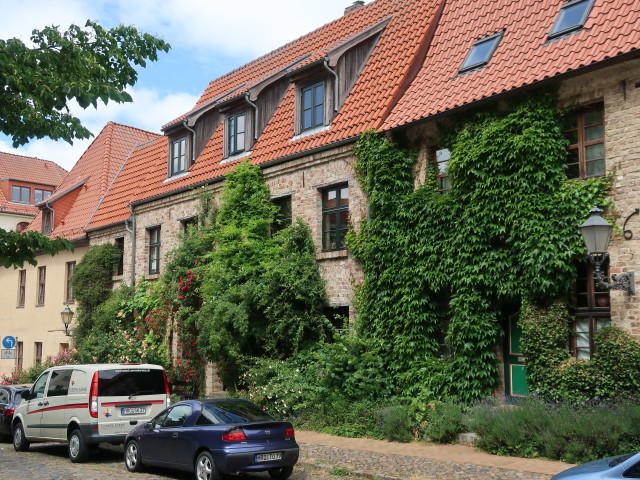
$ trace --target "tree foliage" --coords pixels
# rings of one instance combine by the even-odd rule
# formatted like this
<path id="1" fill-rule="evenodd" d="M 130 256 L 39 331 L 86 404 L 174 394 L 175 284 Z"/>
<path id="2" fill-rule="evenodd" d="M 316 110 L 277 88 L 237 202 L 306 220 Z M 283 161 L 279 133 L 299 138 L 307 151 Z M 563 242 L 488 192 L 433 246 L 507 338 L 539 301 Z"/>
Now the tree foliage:
<path id="1" fill-rule="evenodd" d="M 51 239 L 40 233 L 35 231 L 24 231 L 20 233 L 13 231 L 6 231 L 0 228 L 0 264 L 5 268 L 22 268 L 26 262 L 32 265 L 37 265 L 36 256 L 40 253 L 53 255 L 62 250 L 74 251 L 74 247 L 72 243 L 66 239 L 62 238 Z"/>
<path id="2" fill-rule="evenodd" d="M 168 43 L 151 35 L 139 32 L 135 27 L 122 25 L 107 30 L 94 21 L 87 21 L 84 29 L 73 24 L 64 32 L 53 26 L 33 31 L 31 38 L 32 45 L 26 45 L 18 39 L 0 40 L 0 82 L 3 87 L 0 93 L 0 131 L 13 138 L 13 146 L 17 147 L 26 143 L 33 138 L 49 137 L 55 140 L 61 139 L 71 143 L 74 138 L 89 138 L 91 134 L 69 110 L 69 101 L 74 100 L 83 108 L 96 107 L 98 101 L 123 103 L 133 101 L 126 89 L 137 81 L 136 66 L 145 67 L 147 60 L 156 61 L 158 51 L 168 51 L 170 47 Z"/>
<path id="3" fill-rule="evenodd" d="M 269 191 L 261 176 L 259 168 L 244 162 L 226 176 L 221 205 L 211 232 L 213 251 L 205 256 L 197 272 L 203 279 L 199 292 L 203 303 L 195 316 L 199 332 L 198 345 L 206 357 L 218 364 L 228 385 L 233 385 L 237 380 L 242 363 L 248 356 L 259 357 L 284 358 L 321 338 L 326 320 L 321 312 L 327 295 L 315 259 L 315 251 L 308 228 L 299 220 L 272 237 L 269 227 L 274 218 L 275 208 L 270 202 Z"/>
<path id="4" fill-rule="evenodd" d="M 440 386 L 427 382 L 432 396 L 472 400 L 492 393 L 498 377 L 496 352 L 504 304 L 516 304 L 523 294 L 536 298 L 554 298 L 569 292 L 575 277 L 575 262 L 585 250 L 577 227 L 595 204 L 604 205 L 609 180 L 568 181 L 565 173 L 566 143 L 560 128 L 561 115 L 552 96 L 533 95 L 505 112 L 483 112 L 459 119 L 452 134 L 441 142 L 452 151 L 448 170 L 453 186 L 447 194 L 437 193 L 433 170 L 424 186 L 415 189 L 412 171 L 416 156 L 373 132 L 365 133 L 356 145 L 357 169 L 370 206 L 370 218 L 347 237 L 347 245 L 363 265 L 364 281 L 358 293 L 358 327 L 362 334 L 373 339 L 385 354 L 392 378 L 435 377 L 441 379 Z M 439 358 L 439 343 L 448 344 L 450 357 Z M 409 375 L 417 370 L 422 374 Z"/>

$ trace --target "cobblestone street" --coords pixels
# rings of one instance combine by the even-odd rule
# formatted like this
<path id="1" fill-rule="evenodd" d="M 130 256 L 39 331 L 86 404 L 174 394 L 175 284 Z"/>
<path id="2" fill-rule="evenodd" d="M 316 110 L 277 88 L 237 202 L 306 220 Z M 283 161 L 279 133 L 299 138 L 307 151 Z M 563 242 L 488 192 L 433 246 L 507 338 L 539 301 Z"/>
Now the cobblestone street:
<path id="1" fill-rule="evenodd" d="M 388 454 L 378 452 L 321 445 L 301 444 L 301 457 L 291 480 L 326 480 L 344 478 L 354 478 L 418 480 L 548 480 L 551 475 L 467 463 L 437 460 L 408 455 Z M 148 469 L 144 473 L 134 474 L 127 472 L 123 462 L 122 447 L 107 446 L 101 447 L 99 453 L 92 455 L 87 464 L 73 464 L 67 459 L 67 446 L 56 444 L 32 444 L 29 452 L 16 453 L 10 443 L 0 443 L 0 480 L 123 480 L 127 479 L 152 480 L 168 479 L 181 480 L 193 479 L 192 474 L 162 469 Z M 268 473 L 233 477 L 249 480 L 269 479 Z"/>

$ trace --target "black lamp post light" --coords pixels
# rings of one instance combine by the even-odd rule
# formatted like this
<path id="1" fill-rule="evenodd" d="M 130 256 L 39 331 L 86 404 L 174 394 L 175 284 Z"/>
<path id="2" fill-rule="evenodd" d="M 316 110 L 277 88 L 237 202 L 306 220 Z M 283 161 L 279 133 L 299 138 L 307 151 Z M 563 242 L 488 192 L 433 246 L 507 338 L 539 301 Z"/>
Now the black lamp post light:
<path id="1" fill-rule="evenodd" d="M 64 327 L 64 332 L 66 336 L 70 336 L 71 334 L 69 330 L 69 327 L 73 319 L 74 313 L 69 307 L 68 303 L 61 313 L 60 313 Z"/>
<path id="2" fill-rule="evenodd" d="M 611 282 L 609 282 L 607 277 L 601 269 L 601 267 L 608 257 L 608 247 L 613 227 L 606 220 L 601 217 L 602 210 L 595 206 L 590 212 L 590 216 L 580 227 L 583 238 L 585 242 L 588 257 L 595 268 L 594 274 L 597 285 L 602 288 L 622 290 L 626 291 L 629 295 L 633 295 L 635 291 L 634 272 L 626 272 L 611 276 Z M 628 237 L 625 229 L 625 238 L 630 240 L 631 236 Z"/>

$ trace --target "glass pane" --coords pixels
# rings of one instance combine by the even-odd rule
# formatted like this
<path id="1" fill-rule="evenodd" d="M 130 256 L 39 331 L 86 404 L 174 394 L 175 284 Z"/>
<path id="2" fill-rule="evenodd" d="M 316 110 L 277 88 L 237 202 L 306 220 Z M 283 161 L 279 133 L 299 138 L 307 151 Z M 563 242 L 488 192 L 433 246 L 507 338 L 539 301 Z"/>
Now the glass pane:
<path id="1" fill-rule="evenodd" d="M 325 230 L 328 231 L 332 231 L 336 230 L 337 214 L 335 213 L 325 214 Z"/>
<path id="2" fill-rule="evenodd" d="M 307 129 L 311 127 L 312 127 L 312 109 L 308 109 L 303 111 L 302 125 L 302 129 Z"/>
<path id="3" fill-rule="evenodd" d="M 41 202 L 43 199 L 43 191 L 41 190 L 36 189 L 34 193 L 34 202 L 37 203 Z"/>
<path id="4" fill-rule="evenodd" d="M 604 125 L 600 124 L 601 125 L 597 125 L 590 127 L 585 128 L 585 141 L 590 141 L 599 140 L 604 138 Z"/>
<path id="5" fill-rule="evenodd" d="M 576 345 L 578 349 L 584 348 L 588 349 L 590 344 L 589 343 L 589 336 L 588 332 L 577 332 L 576 335 Z"/>
<path id="6" fill-rule="evenodd" d="M 346 211 L 342 211 L 339 213 L 340 217 L 340 228 L 342 229 L 346 229 L 348 224 L 348 220 L 349 212 L 345 210 Z"/>
<path id="7" fill-rule="evenodd" d="M 586 153 L 586 157 L 587 161 L 591 160 L 600 159 L 604 158 L 604 143 L 599 143 L 601 144 L 592 145 L 585 147 Z"/>
<path id="8" fill-rule="evenodd" d="M 325 202 L 324 207 L 328 209 L 331 208 L 335 208 L 336 206 L 336 195 L 337 191 L 335 190 L 329 190 L 325 192 Z"/>
<path id="9" fill-rule="evenodd" d="M 324 101 L 324 85 L 325 84 L 321 83 L 314 87 L 314 106 L 319 106 L 323 105 Z"/>
<path id="10" fill-rule="evenodd" d="M 580 174 L 579 170 L 579 166 L 576 162 L 575 164 L 568 164 L 567 167 L 567 176 L 570 180 L 571 179 L 579 178 Z"/>
<path id="11" fill-rule="evenodd" d="M 46 199 L 50 197 L 52 192 L 50 191 L 44 191 L 44 199 Z"/>
<path id="12" fill-rule="evenodd" d="M 445 191 L 450 189 L 450 180 L 448 176 L 443 176 L 445 177 L 439 177 L 438 180 L 438 190 Z"/>
<path id="13" fill-rule="evenodd" d="M 596 331 L 600 331 L 601 328 L 611 326 L 610 318 L 606 317 L 601 317 L 603 318 L 596 318 Z"/>
<path id="14" fill-rule="evenodd" d="M 578 318 L 576 321 L 576 332 L 589 332 L 589 319 L 587 318 Z"/>
<path id="15" fill-rule="evenodd" d="M 490 39 L 474 45 L 469 55 L 461 68 L 464 69 L 477 65 L 488 62 L 492 50 L 497 43 L 501 37 L 494 37 Z"/>
<path id="16" fill-rule="evenodd" d="M 587 176 L 600 176 L 606 174 L 606 168 L 604 159 L 592 161 L 587 163 Z"/>
<path id="17" fill-rule="evenodd" d="M 13 186 L 12 189 L 12 201 L 20 201 L 20 188 L 15 186 Z"/>
<path id="18" fill-rule="evenodd" d="M 302 90 L 302 107 L 303 109 L 307 109 L 311 107 L 312 105 L 312 90 L 311 88 L 307 88 Z"/>
<path id="19" fill-rule="evenodd" d="M 349 191 L 348 187 L 342 187 L 340 191 L 340 205 L 343 206 L 348 206 L 349 204 Z"/>
<path id="20" fill-rule="evenodd" d="M 584 15 L 589 2 L 587 0 L 562 9 L 559 15 L 558 21 L 554 29 L 554 33 L 563 31 L 575 27 L 581 26 Z"/>
<path id="21" fill-rule="evenodd" d="M 585 126 L 603 123 L 603 107 L 598 107 L 600 108 L 595 108 L 587 110 L 584 114 L 584 122 Z"/>
<path id="22" fill-rule="evenodd" d="M 590 355 L 590 349 L 588 348 L 577 348 L 576 355 L 577 359 L 582 360 L 588 360 L 591 358 Z"/>
<path id="23" fill-rule="evenodd" d="M 244 115 L 239 115 L 237 118 L 237 131 L 240 132 L 245 132 L 245 115 L 243 114 Z"/>
<path id="24" fill-rule="evenodd" d="M 323 108 L 321 104 L 320 106 L 314 107 L 314 115 L 313 124 L 314 126 L 318 126 L 323 125 L 324 121 L 323 114 Z"/>
<path id="25" fill-rule="evenodd" d="M 566 131 L 564 132 L 565 136 L 569 142 L 570 145 L 577 145 L 578 143 L 578 132 L 577 128 L 572 130 Z"/>
<path id="26" fill-rule="evenodd" d="M 245 134 L 243 131 L 242 133 L 238 133 L 235 147 L 236 151 L 244 151 L 245 147 Z"/>

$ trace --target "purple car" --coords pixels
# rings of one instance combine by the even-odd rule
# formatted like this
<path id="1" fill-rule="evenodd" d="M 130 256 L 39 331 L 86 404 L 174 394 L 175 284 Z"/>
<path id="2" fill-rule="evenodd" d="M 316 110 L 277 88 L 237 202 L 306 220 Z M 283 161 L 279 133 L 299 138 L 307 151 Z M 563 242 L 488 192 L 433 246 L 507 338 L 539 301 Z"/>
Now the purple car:
<path id="1" fill-rule="evenodd" d="M 19 405 L 22 400 L 22 393 L 29 390 L 32 384 L 23 384 L 19 385 L 0 385 L 0 437 L 12 437 L 12 429 L 11 424 L 16 406 Z"/>
<path id="2" fill-rule="evenodd" d="M 550 480 L 600 480 L 627 479 L 640 478 L 640 453 L 631 453 L 597 460 L 573 467 L 554 476 Z"/>
<path id="3" fill-rule="evenodd" d="M 296 442 L 293 426 L 287 422 L 277 421 L 251 402 L 239 399 L 183 400 L 164 410 L 148 423 L 139 425 L 129 432 L 125 441 L 125 465 L 130 472 L 140 471 L 145 465 L 163 467 L 194 472 L 196 480 L 215 480 L 226 474 L 267 471 L 274 479 L 285 479 L 290 476 L 299 456 L 299 448 Z"/>

